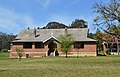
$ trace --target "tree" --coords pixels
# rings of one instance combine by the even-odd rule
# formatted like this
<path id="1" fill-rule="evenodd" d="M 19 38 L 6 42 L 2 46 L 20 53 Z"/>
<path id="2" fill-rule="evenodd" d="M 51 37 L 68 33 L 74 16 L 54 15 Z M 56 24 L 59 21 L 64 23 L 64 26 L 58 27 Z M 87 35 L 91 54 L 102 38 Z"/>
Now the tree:
<path id="1" fill-rule="evenodd" d="M 73 44 L 73 38 L 71 34 L 67 34 L 67 30 L 66 30 L 64 35 L 59 35 L 58 39 L 60 42 L 60 50 L 63 52 L 65 52 L 66 56 L 67 59 L 67 54 L 68 52 L 71 48 Z"/>
<path id="2" fill-rule="evenodd" d="M 5 49 L 7 50 L 10 49 L 10 45 L 13 40 L 14 40 L 15 36 L 13 34 L 9 34 L 0 32 L 0 50 Z"/>
<path id="3" fill-rule="evenodd" d="M 86 21 L 85 21 L 82 19 L 75 19 L 70 26 L 70 28 L 86 28 L 88 26 Z"/>
<path id="4" fill-rule="evenodd" d="M 57 22 L 50 22 L 44 27 L 42 28 L 45 29 L 58 29 L 67 27 L 67 26 L 61 23 Z"/>
<path id="5" fill-rule="evenodd" d="M 102 46 L 103 40 L 103 33 L 99 31 L 101 30 L 97 29 L 95 37 L 96 41 L 97 40 L 98 52 L 102 51 L 103 45 Z M 104 55 L 107 53 L 103 52 Z"/>
<path id="6" fill-rule="evenodd" d="M 97 17 L 94 19 L 94 25 L 100 28 L 105 31 L 105 32 L 109 34 L 114 35 L 117 37 L 120 37 L 120 27 L 119 29 L 120 25 L 120 0 L 111 0 L 110 3 L 106 4 L 105 4 L 101 2 L 100 3 L 96 3 L 93 7 L 95 11 L 98 15 L 99 16 L 95 16 Z M 110 29 L 113 25 L 115 27 L 113 28 L 117 31 L 112 31 L 111 33 Z"/>
<path id="7" fill-rule="evenodd" d="M 21 61 L 21 59 L 24 53 L 24 50 L 19 48 L 16 48 L 16 51 L 18 55 L 19 61 Z"/>

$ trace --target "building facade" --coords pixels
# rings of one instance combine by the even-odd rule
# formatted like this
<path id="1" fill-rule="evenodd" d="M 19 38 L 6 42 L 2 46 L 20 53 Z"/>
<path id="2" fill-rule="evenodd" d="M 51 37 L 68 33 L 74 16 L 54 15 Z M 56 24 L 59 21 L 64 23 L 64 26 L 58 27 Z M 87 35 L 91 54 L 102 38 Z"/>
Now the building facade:
<path id="1" fill-rule="evenodd" d="M 21 30 L 21 32 L 20 32 L 12 43 L 10 54 L 10 58 L 17 58 L 18 56 L 16 50 L 16 49 L 20 48 L 18 49 L 22 49 L 24 50 L 23 54 L 23 58 L 34 57 L 52 56 L 65 56 L 65 52 L 64 54 L 61 50 L 60 52 L 59 47 L 60 47 L 59 44 L 60 43 L 58 39 L 57 39 L 61 33 L 63 36 L 65 32 L 65 29 L 23 29 L 25 30 Z M 88 38 L 87 37 L 88 29 L 86 28 L 68 28 L 67 31 L 68 34 L 72 34 L 74 39 L 74 44 L 71 49 L 72 50 L 69 50 L 68 56 L 97 56 L 96 40 L 95 40 Z"/>
<path id="2" fill-rule="evenodd" d="M 120 38 L 119 38 L 114 35 L 109 35 L 108 37 L 108 34 L 103 34 L 103 48 L 104 54 L 105 56 L 108 51 L 109 53 L 115 55 L 119 55 L 120 51 Z"/>

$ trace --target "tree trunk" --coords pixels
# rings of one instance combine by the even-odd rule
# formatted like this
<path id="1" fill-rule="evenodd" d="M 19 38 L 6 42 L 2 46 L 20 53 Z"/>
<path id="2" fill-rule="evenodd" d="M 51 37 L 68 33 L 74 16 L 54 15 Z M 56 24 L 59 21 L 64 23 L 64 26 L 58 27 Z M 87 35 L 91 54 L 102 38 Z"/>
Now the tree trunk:
<path id="1" fill-rule="evenodd" d="M 117 52 L 119 56 L 119 41 L 117 39 Z"/>
<path id="2" fill-rule="evenodd" d="M 103 47 L 103 53 L 106 57 L 106 47 L 104 42 Z"/>
<path id="3" fill-rule="evenodd" d="M 19 58 L 19 61 L 21 61 L 21 58 Z"/>
<path id="4" fill-rule="evenodd" d="M 77 48 L 77 58 L 79 58 L 79 48 Z"/>
<path id="5" fill-rule="evenodd" d="M 19 61 L 21 61 L 21 57 L 19 57 Z"/>
<path id="6" fill-rule="evenodd" d="M 67 51 L 65 51 L 66 55 L 66 59 L 67 57 Z"/>

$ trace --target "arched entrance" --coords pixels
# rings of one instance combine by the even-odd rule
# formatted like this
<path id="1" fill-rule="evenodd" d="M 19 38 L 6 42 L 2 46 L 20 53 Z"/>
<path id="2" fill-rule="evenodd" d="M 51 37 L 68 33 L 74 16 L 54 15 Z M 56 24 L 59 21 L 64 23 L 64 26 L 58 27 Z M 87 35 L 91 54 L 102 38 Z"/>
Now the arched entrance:
<path id="1" fill-rule="evenodd" d="M 48 56 L 58 56 L 57 45 L 54 41 L 53 41 L 49 43 L 48 48 L 49 48 L 48 52 Z"/>

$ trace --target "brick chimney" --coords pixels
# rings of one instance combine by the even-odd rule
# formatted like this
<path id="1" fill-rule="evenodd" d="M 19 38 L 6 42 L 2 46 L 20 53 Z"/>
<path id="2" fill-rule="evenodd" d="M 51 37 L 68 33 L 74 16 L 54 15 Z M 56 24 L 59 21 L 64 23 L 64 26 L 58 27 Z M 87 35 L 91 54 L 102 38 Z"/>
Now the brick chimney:
<path id="1" fill-rule="evenodd" d="M 69 35 L 68 34 L 67 27 L 65 27 L 65 36 Z"/>
<path id="2" fill-rule="evenodd" d="M 34 35 L 36 38 L 36 28 L 34 28 Z"/>
<path id="3" fill-rule="evenodd" d="M 39 36 L 41 35 L 36 33 L 38 32 L 37 31 L 35 27 L 34 30 L 34 34 L 35 38 Z"/>

